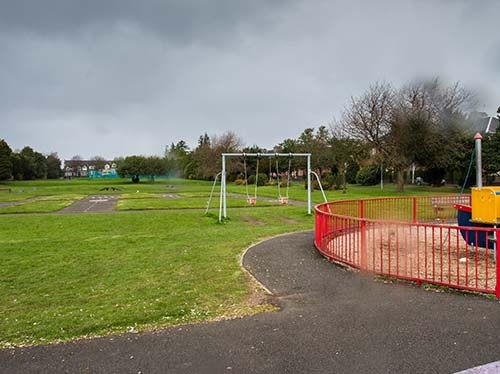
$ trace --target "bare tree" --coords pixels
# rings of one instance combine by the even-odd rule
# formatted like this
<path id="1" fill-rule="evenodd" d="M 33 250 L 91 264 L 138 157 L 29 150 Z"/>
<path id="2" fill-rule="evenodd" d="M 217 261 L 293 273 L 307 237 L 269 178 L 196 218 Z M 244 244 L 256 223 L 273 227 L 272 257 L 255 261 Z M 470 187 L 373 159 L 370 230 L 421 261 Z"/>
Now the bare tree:
<path id="1" fill-rule="evenodd" d="M 349 137 L 367 142 L 377 153 L 381 153 L 384 157 L 388 157 L 389 153 L 387 141 L 387 136 L 391 130 L 391 119 L 394 102 L 395 91 L 390 84 L 382 83 L 377 82 L 369 88 L 366 93 L 358 97 L 352 97 L 349 106 L 344 109 L 341 119 L 338 124 L 343 132 Z"/>
<path id="2" fill-rule="evenodd" d="M 93 165 L 95 166 L 96 170 L 100 170 L 104 169 L 106 162 L 106 160 L 101 156 L 97 155 L 93 157 L 92 156 L 91 161 L 93 161 Z"/>
<path id="3" fill-rule="evenodd" d="M 222 134 L 223 135 L 209 137 L 205 135 L 200 137 L 197 148 L 193 152 L 193 158 L 195 177 L 202 179 L 212 179 L 221 169 L 221 153 L 239 152 L 242 146 L 242 140 L 233 132 L 229 131 Z M 238 167 L 236 159 L 228 160 L 227 169 L 230 170 L 237 170 Z"/>
<path id="4" fill-rule="evenodd" d="M 465 112 L 474 105 L 474 95 L 458 83 L 445 87 L 438 78 L 426 81 L 415 81 L 396 91 L 389 84 L 377 83 L 371 86 L 366 93 L 358 97 L 352 97 L 350 104 L 344 111 L 338 125 L 349 137 L 362 140 L 371 147 L 372 153 L 378 161 L 391 165 L 397 173 L 397 189 L 402 192 L 404 185 L 404 171 L 411 163 L 416 162 L 431 168 L 445 168 L 452 163 L 449 155 L 453 155 L 454 142 L 463 140 L 460 132 L 466 117 Z"/>
<path id="5" fill-rule="evenodd" d="M 212 137 L 212 146 L 215 151 L 221 154 L 222 153 L 235 152 L 241 149 L 243 143 L 241 139 L 237 136 L 236 132 L 228 131 L 221 135 Z"/>

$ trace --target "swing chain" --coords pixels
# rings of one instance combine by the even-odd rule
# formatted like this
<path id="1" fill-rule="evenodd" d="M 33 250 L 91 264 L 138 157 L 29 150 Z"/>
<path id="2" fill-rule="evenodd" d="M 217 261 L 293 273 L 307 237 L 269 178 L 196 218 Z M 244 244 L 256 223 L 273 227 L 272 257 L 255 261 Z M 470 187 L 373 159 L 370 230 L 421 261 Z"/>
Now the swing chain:
<path id="1" fill-rule="evenodd" d="M 243 154 L 244 172 L 245 184 L 247 199 L 249 199 L 249 195 L 248 180 L 247 170 L 246 155 L 244 152 Z"/>

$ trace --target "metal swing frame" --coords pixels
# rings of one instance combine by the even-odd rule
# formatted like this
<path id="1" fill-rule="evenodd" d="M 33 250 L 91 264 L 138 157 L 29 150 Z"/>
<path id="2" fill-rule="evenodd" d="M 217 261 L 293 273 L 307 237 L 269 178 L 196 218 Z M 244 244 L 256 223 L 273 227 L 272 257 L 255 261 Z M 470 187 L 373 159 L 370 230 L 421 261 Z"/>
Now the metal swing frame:
<path id="1" fill-rule="evenodd" d="M 270 157 L 307 157 L 307 172 L 306 176 L 307 180 L 307 193 L 308 199 L 307 210 L 307 214 L 311 216 L 312 208 L 312 201 L 311 197 L 312 189 L 311 177 L 312 173 L 311 168 L 311 153 L 222 153 L 221 185 L 219 207 L 219 222 L 222 222 L 223 219 L 227 218 L 227 207 L 226 174 L 226 158 L 235 157 L 255 157 L 259 158 Z"/>
<path id="2" fill-rule="evenodd" d="M 280 175 L 278 157 L 276 157 L 276 171 L 277 177 L 278 195 L 278 199 L 279 203 L 284 205 L 288 204 L 289 196 L 290 175 L 291 169 L 291 162 L 292 158 L 290 157 L 287 159 L 289 160 L 288 164 L 287 177 L 286 192 L 286 196 L 281 196 Z"/>

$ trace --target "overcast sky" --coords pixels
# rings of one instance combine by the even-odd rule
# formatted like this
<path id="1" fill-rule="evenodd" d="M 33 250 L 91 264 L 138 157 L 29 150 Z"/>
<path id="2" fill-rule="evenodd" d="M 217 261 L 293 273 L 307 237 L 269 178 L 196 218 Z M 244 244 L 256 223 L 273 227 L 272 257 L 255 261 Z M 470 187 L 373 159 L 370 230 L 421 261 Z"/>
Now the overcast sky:
<path id="1" fill-rule="evenodd" d="M 57 151 L 62 158 L 101 156 L 108 158 L 133 154 L 162 154 L 165 145 L 183 139 L 192 147 L 204 131 L 211 135 L 233 129 L 247 145 L 257 144 L 269 148 L 288 137 L 297 137 L 303 129 L 329 123 L 340 114 L 351 95 L 359 95 L 374 81 L 385 81 L 398 85 L 420 77 L 438 76 L 449 82 L 460 81 L 478 93 L 481 104 L 479 109 L 494 114 L 500 102 L 500 1 L 404 0 L 325 1 L 231 0 L 80 0 L 0 0 L 0 135 L 16 150 L 28 145 L 43 153 Z"/>

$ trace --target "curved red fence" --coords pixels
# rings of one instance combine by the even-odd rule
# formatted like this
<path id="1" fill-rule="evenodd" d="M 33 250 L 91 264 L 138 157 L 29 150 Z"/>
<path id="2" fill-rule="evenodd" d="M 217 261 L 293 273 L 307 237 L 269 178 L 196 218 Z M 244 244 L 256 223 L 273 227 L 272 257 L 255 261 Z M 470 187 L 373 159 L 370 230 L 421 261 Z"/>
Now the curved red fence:
<path id="1" fill-rule="evenodd" d="M 379 198 L 356 200 L 346 200 L 320 204 L 315 207 L 316 224 L 315 245 L 318 250 L 331 261 L 339 262 L 358 269 L 382 275 L 415 281 L 419 284 L 423 282 L 479 292 L 493 293 L 500 299 L 500 267 L 495 260 L 495 245 L 500 229 L 493 228 L 459 227 L 456 222 L 457 213 L 454 204 L 470 205 L 470 195 L 433 196 Z M 479 246 L 479 236 L 487 237 L 485 248 Z"/>

